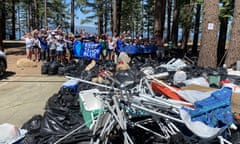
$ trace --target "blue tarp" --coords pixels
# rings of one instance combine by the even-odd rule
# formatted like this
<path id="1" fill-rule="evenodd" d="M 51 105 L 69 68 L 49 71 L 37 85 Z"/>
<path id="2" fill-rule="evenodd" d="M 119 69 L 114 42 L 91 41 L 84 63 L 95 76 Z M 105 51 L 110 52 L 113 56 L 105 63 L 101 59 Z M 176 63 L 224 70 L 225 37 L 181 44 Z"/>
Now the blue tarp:
<path id="1" fill-rule="evenodd" d="M 157 45 L 152 44 L 142 45 L 144 44 L 139 45 L 133 44 L 123 43 L 125 44 L 121 43 L 118 43 L 117 50 L 120 52 L 124 52 L 128 54 L 136 54 L 151 53 L 155 53 L 157 49 L 156 46 Z"/>

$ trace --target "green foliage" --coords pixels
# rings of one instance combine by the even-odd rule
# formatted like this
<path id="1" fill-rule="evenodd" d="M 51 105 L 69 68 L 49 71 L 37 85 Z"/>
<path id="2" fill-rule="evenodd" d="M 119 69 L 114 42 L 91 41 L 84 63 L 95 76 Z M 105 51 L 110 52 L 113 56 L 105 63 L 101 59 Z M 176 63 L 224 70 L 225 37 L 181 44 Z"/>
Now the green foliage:
<path id="1" fill-rule="evenodd" d="M 220 7 L 220 12 L 219 16 L 220 18 L 224 18 L 228 17 L 229 18 L 233 16 L 234 2 L 234 0 L 221 0 L 220 3 L 221 4 Z"/>
<path id="2" fill-rule="evenodd" d="M 182 27 L 189 29 L 192 27 L 193 23 L 193 14 L 194 16 L 193 9 L 194 11 L 193 7 L 194 8 L 192 3 L 187 4 L 183 5 L 182 6 L 180 12 L 180 17 L 179 22 Z"/>

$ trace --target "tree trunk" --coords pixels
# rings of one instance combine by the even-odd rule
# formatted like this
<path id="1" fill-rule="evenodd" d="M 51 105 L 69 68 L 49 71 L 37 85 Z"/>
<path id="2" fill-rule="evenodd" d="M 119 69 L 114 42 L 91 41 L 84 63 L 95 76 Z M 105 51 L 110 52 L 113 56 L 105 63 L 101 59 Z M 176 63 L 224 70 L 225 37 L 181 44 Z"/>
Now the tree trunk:
<path id="1" fill-rule="evenodd" d="M 113 16 L 112 14 L 113 18 L 112 17 L 113 21 L 113 33 L 116 32 L 118 36 L 120 33 L 120 28 L 121 14 L 122 0 L 114 0 L 112 1 L 113 5 Z"/>
<path id="2" fill-rule="evenodd" d="M 215 68 L 217 65 L 217 42 L 218 22 L 219 8 L 218 3 L 219 5 L 219 0 L 205 0 L 204 3 L 204 11 L 202 23 L 202 35 L 200 51 L 198 62 L 198 65 L 204 67 L 210 67 Z"/>
<path id="3" fill-rule="evenodd" d="M 117 0 L 117 31 L 118 33 L 116 34 L 120 34 L 121 28 L 120 30 L 121 26 L 121 19 L 122 5 L 122 0 Z"/>
<path id="4" fill-rule="evenodd" d="M 28 32 L 32 31 L 31 30 L 31 26 L 30 22 L 31 16 L 31 4 L 30 0 L 28 0 L 28 4 L 27 15 L 27 24 Z"/>
<path id="5" fill-rule="evenodd" d="M 168 0 L 168 9 L 167 24 L 167 40 L 165 41 L 171 41 L 171 18 L 172 14 L 171 16 L 172 6 L 172 0 Z"/>
<path id="6" fill-rule="evenodd" d="M 12 27 L 11 38 L 9 38 L 15 40 L 16 38 L 16 34 L 15 36 L 16 29 L 15 25 L 16 21 L 15 16 L 15 0 L 12 0 Z"/>
<path id="7" fill-rule="evenodd" d="M 187 53 L 188 49 L 188 42 L 190 31 L 190 29 L 188 29 L 184 28 L 183 31 L 182 37 L 182 41 L 181 45 L 184 50 L 184 53 Z"/>
<path id="8" fill-rule="evenodd" d="M 39 27 L 38 18 L 38 13 L 37 0 L 34 0 L 34 25 L 36 29 Z"/>
<path id="9" fill-rule="evenodd" d="M 226 42 L 228 27 L 228 18 L 226 17 L 222 18 L 220 20 L 220 27 L 219 38 L 218 43 L 217 58 L 217 65 L 220 66 L 223 64 L 224 60 L 224 56 L 225 52 Z"/>
<path id="10" fill-rule="evenodd" d="M 45 26 L 47 27 L 48 26 L 47 17 L 47 0 L 44 0 L 44 16 Z"/>
<path id="11" fill-rule="evenodd" d="M 6 39 L 6 13 L 5 8 L 6 10 L 6 3 L 5 5 L 6 1 L 4 0 L 2 0 L 2 3 L 0 5 L 2 5 L 2 9 L 0 10 L 2 14 L 2 21 L 0 22 L 2 25 L 1 32 L 2 30 L 2 34 L 1 37 L 2 35 L 2 40 Z"/>
<path id="12" fill-rule="evenodd" d="M 200 20 L 201 6 L 200 2 L 199 4 L 198 2 L 197 7 L 195 19 L 194 34 L 193 44 L 192 49 L 192 55 L 197 56 L 198 54 L 198 46 L 199 34 Z"/>
<path id="13" fill-rule="evenodd" d="M 17 15 L 18 19 L 17 17 L 18 21 L 18 38 L 20 41 L 21 37 L 21 27 L 20 14 L 20 6 L 18 6 L 17 9 L 18 13 L 17 11 Z"/>
<path id="14" fill-rule="evenodd" d="M 75 13 L 74 12 L 74 5 L 75 1 L 73 0 L 71 0 L 71 31 L 74 35 L 74 24 L 75 26 L 74 21 L 75 21 L 74 18 Z"/>
<path id="15" fill-rule="evenodd" d="M 154 18 L 154 33 L 158 32 L 156 33 L 160 34 L 161 20 L 161 12 L 160 12 L 162 5 L 161 1 L 157 0 L 155 2 Z"/>
<path id="16" fill-rule="evenodd" d="M 231 34 L 231 38 L 229 43 L 227 56 L 225 62 L 225 63 L 227 66 L 231 66 L 233 64 L 237 61 L 240 60 L 240 51 L 239 42 L 240 26 L 240 0 L 235 0 L 234 7 L 235 7 L 234 10 L 234 16 L 232 26 Z"/>
<path id="17" fill-rule="evenodd" d="M 3 23 L 5 20 L 3 18 L 3 13 L 4 9 L 3 11 L 4 0 L 0 0 L 1 5 L 0 6 L 0 22 L 1 20 L 0 25 L 0 50 L 4 51 L 3 42 Z"/>
<path id="18" fill-rule="evenodd" d="M 98 0 L 97 2 L 98 8 L 98 34 L 103 34 L 103 4 L 102 0 Z"/>
<path id="19" fill-rule="evenodd" d="M 107 33 L 108 19 L 108 12 L 109 14 L 108 8 L 109 6 L 107 2 L 104 2 L 104 33 Z"/>
<path id="20" fill-rule="evenodd" d="M 166 11 L 165 13 L 166 7 L 166 0 L 161 0 L 162 5 L 161 6 L 161 18 L 160 16 L 161 20 L 160 24 L 161 22 L 160 29 L 160 35 L 163 39 L 164 33 L 164 29 L 165 19 Z"/>
<path id="21" fill-rule="evenodd" d="M 173 47 L 177 47 L 178 45 L 178 33 L 179 25 L 178 27 L 179 12 L 178 0 L 175 0 L 174 3 L 174 9 L 173 18 L 172 31 L 171 38 L 173 45 Z"/>
<path id="22" fill-rule="evenodd" d="M 115 31 L 118 35 L 119 33 L 119 31 L 117 29 L 118 25 L 117 27 L 117 0 L 113 0 L 112 2 L 113 8 L 112 12 L 113 10 L 113 16 L 112 14 L 113 18 L 112 16 L 113 24 L 112 35 Z"/>

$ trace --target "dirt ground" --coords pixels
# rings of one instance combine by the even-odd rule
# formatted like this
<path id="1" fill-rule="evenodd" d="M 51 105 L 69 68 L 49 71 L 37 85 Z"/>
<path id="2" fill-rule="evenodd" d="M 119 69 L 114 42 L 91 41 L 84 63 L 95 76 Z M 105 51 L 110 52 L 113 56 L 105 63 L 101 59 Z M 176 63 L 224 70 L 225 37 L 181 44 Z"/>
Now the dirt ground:
<path id="1" fill-rule="evenodd" d="M 42 62 L 36 62 L 37 66 L 38 67 L 27 67 L 21 68 L 16 66 L 17 60 L 18 60 L 22 58 L 26 58 L 25 47 L 21 47 L 17 48 L 7 48 L 6 47 L 5 52 L 7 56 L 7 60 L 8 66 L 7 71 L 7 75 L 27 75 L 31 76 L 36 75 L 41 75 L 41 66 Z"/>

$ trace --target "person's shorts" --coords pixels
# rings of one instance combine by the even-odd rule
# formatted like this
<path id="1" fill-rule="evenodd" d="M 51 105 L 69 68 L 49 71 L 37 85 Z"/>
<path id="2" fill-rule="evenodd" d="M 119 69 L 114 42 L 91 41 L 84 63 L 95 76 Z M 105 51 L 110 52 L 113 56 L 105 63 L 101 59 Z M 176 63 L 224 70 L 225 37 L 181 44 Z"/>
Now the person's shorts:
<path id="1" fill-rule="evenodd" d="M 58 56 L 62 56 L 63 55 L 63 51 L 56 51 L 56 52 Z"/>
<path id="2" fill-rule="evenodd" d="M 107 55 L 111 54 L 112 52 L 113 54 L 113 49 L 107 49 Z"/>
<path id="3" fill-rule="evenodd" d="M 36 46 L 33 46 L 33 49 L 38 49 L 40 47 Z"/>
<path id="4" fill-rule="evenodd" d="M 55 56 L 56 54 L 56 49 L 50 49 L 50 54 L 49 52 L 50 56 Z"/>
<path id="5" fill-rule="evenodd" d="M 32 47 L 26 47 L 26 50 L 32 50 L 34 48 Z"/>

